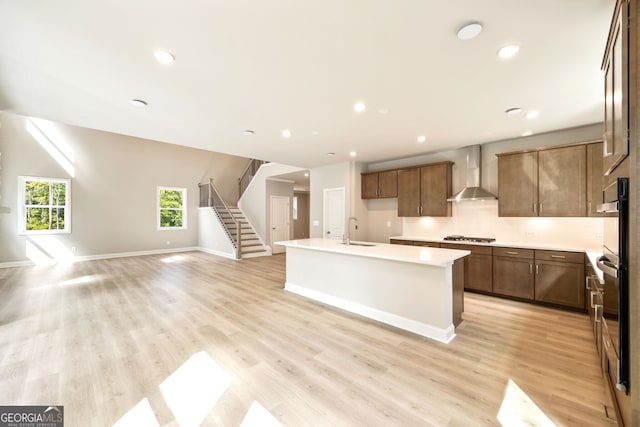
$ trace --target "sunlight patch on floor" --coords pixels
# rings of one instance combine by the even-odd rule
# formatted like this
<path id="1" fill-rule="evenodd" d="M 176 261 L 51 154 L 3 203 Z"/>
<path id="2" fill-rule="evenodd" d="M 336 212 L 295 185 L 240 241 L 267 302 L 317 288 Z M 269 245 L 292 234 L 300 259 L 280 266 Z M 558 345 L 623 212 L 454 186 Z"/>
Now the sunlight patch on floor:
<path id="1" fill-rule="evenodd" d="M 171 263 L 183 261 L 187 257 L 180 255 L 170 256 L 172 257 L 163 258 L 161 261 L 165 263 Z"/>
<path id="2" fill-rule="evenodd" d="M 159 424 L 155 416 L 147 398 L 144 398 L 115 423 L 112 427 L 159 427 Z"/>
<path id="3" fill-rule="evenodd" d="M 257 401 L 253 401 L 240 426 L 241 427 L 282 427 L 282 424 L 279 423 L 274 416 L 270 413 Z"/>
<path id="4" fill-rule="evenodd" d="M 497 416 L 498 420 L 503 427 L 523 427 L 527 426 L 546 427 L 557 427 L 519 386 L 513 380 L 509 379 L 505 391 L 505 395 L 501 406 Z"/>
<path id="5" fill-rule="evenodd" d="M 173 413 L 179 426 L 186 427 L 199 426 L 212 409 L 231 383 L 231 378 L 206 352 L 202 351 L 192 356 L 166 379 L 160 386 L 162 393 L 167 404 Z"/>

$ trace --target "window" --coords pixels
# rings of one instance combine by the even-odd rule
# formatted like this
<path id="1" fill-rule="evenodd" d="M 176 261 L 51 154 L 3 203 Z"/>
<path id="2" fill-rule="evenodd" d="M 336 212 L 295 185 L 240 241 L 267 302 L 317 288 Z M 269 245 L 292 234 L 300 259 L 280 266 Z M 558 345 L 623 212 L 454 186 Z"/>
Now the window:
<path id="1" fill-rule="evenodd" d="M 70 179 L 64 179 L 44 178 L 19 176 L 19 234 L 37 234 L 70 233 L 70 226 L 71 222 L 70 215 Z"/>
<path id="2" fill-rule="evenodd" d="M 177 229 L 187 229 L 186 205 L 187 201 L 187 190 L 184 188 L 158 187 L 158 230 Z"/>

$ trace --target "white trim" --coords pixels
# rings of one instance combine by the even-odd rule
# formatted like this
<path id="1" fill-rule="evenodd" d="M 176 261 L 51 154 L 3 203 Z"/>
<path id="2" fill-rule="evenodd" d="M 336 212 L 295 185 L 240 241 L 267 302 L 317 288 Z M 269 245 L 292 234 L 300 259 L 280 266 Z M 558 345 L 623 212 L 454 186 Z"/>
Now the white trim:
<path id="1" fill-rule="evenodd" d="M 187 195 L 188 189 L 183 187 L 179 187 L 157 186 L 156 199 L 156 206 L 157 220 L 156 225 L 158 231 L 183 230 L 187 230 Z M 160 194 L 161 190 L 175 191 L 179 191 L 183 193 L 182 206 L 182 226 L 178 227 L 161 227 L 161 222 L 160 211 L 164 209 L 165 210 L 181 210 L 174 208 L 160 208 Z"/>
<path id="2" fill-rule="evenodd" d="M 218 251 L 202 247 L 197 247 L 196 249 L 203 252 L 213 255 L 233 260 L 236 260 L 236 257 L 232 254 L 220 251 Z"/>
<path id="3" fill-rule="evenodd" d="M 71 179 L 65 178 L 35 177 L 33 176 L 18 176 L 18 235 L 39 235 L 62 234 L 71 234 Z M 49 230 L 26 230 L 25 214 L 26 215 L 25 185 L 27 181 L 32 181 L 52 183 L 61 183 L 65 184 L 65 206 L 60 205 L 64 210 L 64 219 L 65 225 L 64 229 Z M 41 206 L 51 209 L 52 204 Z"/>
<path id="4" fill-rule="evenodd" d="M 306 288 L 286 281 L 284 289 L 289 292 L 353 313 L 387 324 L 445 343 L 449 343 L 455 336 L 455 327 L 451 325 L 445 329 L 436 327 L 404 317 L 340 298 L 331 295 Z"/>
<path id="5" fill-rule="evenodd" d="M 267 181 L 271 181 L 287 183 L 294 183 L 297 181 L 293 180 L 280 178 L 271 177 L 267 177 L 266 180 Z"/>

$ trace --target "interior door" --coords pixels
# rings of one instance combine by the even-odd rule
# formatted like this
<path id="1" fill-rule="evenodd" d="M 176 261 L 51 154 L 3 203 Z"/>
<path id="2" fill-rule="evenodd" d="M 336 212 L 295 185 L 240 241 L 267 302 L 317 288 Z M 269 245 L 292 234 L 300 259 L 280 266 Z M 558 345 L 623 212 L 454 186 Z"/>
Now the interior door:
<path id="1" fill-rule="evenodd" d="M 285 251 L 285 247 L 280 245 L 273 245 L 274 242 L 290 240 L 290 202 L 289 197 L 283 196 L 271 196 L 271 233 L 272 253 L 280 253 Z"/>
<path id="2" fill-rule="evenodd" d="M 332 189 L 324 189 L 323 206 L 323 237 L 333 239 L 342 239 L 345 234 L 345 188 L 334 188 Z"/>

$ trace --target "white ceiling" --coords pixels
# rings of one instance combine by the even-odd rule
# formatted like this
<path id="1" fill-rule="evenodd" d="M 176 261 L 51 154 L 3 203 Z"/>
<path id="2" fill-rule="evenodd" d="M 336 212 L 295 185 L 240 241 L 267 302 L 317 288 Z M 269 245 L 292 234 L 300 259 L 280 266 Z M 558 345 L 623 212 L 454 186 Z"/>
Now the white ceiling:
<path id="1" fill-rule="evenodd" d="M 528 130 L 537 133 L 602 121 L 603 94 L 601 64 L 614 0 L 233 0 L 0 0 L 0 110 L 91 128 L 309 168 L 349 160 L 348 152 L 355 149 L 358 161 L 371 162 L 516 137 Z M 482 35 L 468 42 L 456 39 L 457 28 L 472 20 L 484 24 Z M 521 46 L 518 56 L 508 61 L 497 59 L 496 50 L 513 42 Z M 173 52 L 177 61 L 169 67 L 158 64 L 152 54 L 156 48 Z M 504 114 L 510 106 L 541 111 L 535 120 Z M 131 98 L 145 99 L 149 106 L 141 110 L 128 105 Z M 353 112 L 353 104 L 360 99 L 368 106 L 363 114 Z M 282 129 L 291 129 L 292 138 L 282 138 Z M 427 137 L 425 144 L 415 142 L 420 133 Z M 241 133 L 245 129 L 255 130 L 254 136 Z"/>

